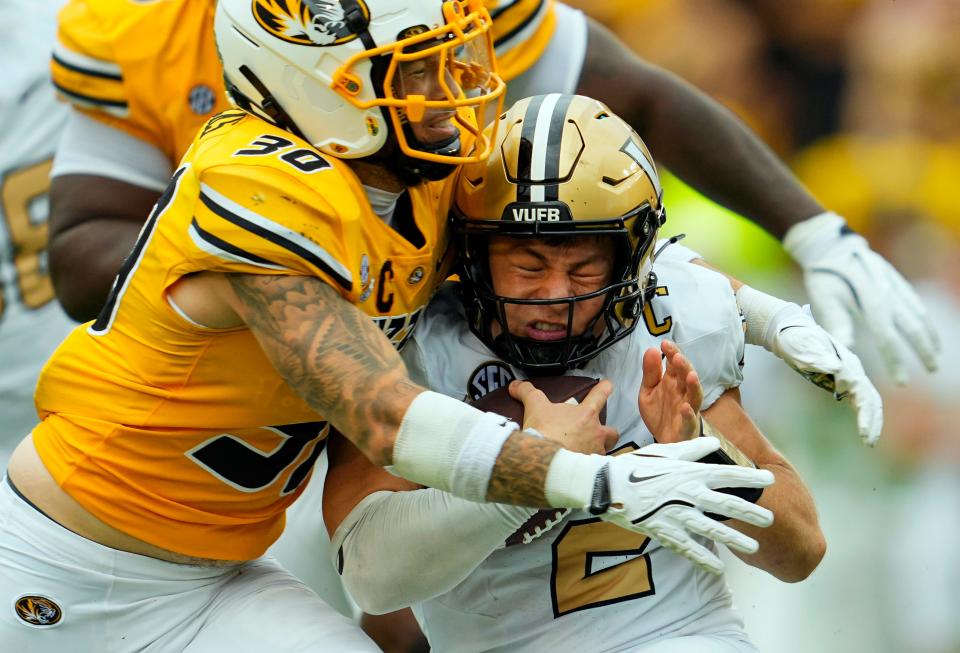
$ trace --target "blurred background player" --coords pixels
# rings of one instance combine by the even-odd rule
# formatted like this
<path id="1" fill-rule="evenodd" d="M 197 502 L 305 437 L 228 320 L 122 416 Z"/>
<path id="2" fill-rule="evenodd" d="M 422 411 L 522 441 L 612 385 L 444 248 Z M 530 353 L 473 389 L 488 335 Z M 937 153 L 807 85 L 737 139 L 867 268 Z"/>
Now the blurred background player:
<path id="1" fill-rule="evenodd" d="M 5 71 L 5 81 L 0 90 L 0 362 L 0 468 L 4 468 L 14 447 L 38 420 L 32 401 L 33 389 L 42 364 L 73 325 L 56 300 L 50 278 L 47 254 L 49 172 L 54 152 L 68 113 L 67 108 L 57 101 L 49 79 L 49 53 L 54 41 L 57 11 L 64 2 L 56 0 L 37 2 L 11 1 L 0 4 L 0 35 L 5 45 L 0 51 L 0 65 Z"/>
<path id="2" fill-rule="evenodd" d="M 433 300 L 404 356 L 412 373 L 451 397 L 484 395 L 484 378 L 509 379 L 556 372 L 612 379 L 618 388 L 607 404 L 607 421 L 621 431 L 615 451 L 658 452 L 651 444 L 696 438 L 702 431 L 722 433 L 736 448 L 740 463 L 774 471 L 777 480 L 757 502 L 775 512 L 775 525 L 763 531 L 734 520 L 725 523 L 758 540 L 759 552 L 737 539 L 728 543 L 744 561 L 790 583 L 806 578 L 821 560 L 825 547 L 811 496 L 795 470 L 763 437 L 741 407 L 739 398 L 744 342 L 741 316 L 726 279 L 712 271 L 678 262 L 653 261 L 657 234 L 664 217 L 659 178 L 652 160 L 636 134 L 601 103 L 579 96 L 561 96 L 550 114 L 540 112 L 544 97 L 517 102 L 500 121 L 497 146 L 488 162 L 463 166 L 453 219 L 459 243 L 461 284 L 447 284 Z M 444 651 L 632 650 L 641 651 L 754 652 L 725 583 L 661 546 L 659 539 L 618 532 L 587 513 L 540 513 L 517 532 L 508 507 L 480 506 L 397 479 L 370 464 L 350 443 L 332 443 L 325 512 L 345 581 L 363 608 L 376 612 L 420 601 L 414 609 L 434 648 Z M 559 183 L 540 183 L 523 148 L 528 142 L 555 154 Z M 715 540 L 727 527 L 716 523 L 702 534 Z M 517 222 L 517 212 L 543 217 Z"/>

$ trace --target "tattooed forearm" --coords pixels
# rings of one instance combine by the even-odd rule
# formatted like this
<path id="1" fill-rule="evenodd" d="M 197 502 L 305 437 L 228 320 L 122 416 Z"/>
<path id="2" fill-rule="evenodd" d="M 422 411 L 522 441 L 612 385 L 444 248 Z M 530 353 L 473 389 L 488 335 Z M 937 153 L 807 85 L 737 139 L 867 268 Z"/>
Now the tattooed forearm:
<path id="1" fill-rule="evenodd" d="M 229 275 L 231 285 L 239 302 L 238 311 L 258 340 L 275 367 L 293 389 L 378 465 L 391 462 L 393 441 L 407 406 L 423 389 L 410 382 L 403 361 L 388 340 L 364 313 L 337 294 L 333 288 L 316 278 L 300 276 Z"/>
<path id="2" fill-rule="evenodd" d="M 492 473 L 486 497 L 488 501 L 538 507 L 548 507 L 544 492 L 547 472 L 554 455 L 561 447 L 558 443 L 527 435 L 518 431 L 509 437 L 502 448 Z"/>

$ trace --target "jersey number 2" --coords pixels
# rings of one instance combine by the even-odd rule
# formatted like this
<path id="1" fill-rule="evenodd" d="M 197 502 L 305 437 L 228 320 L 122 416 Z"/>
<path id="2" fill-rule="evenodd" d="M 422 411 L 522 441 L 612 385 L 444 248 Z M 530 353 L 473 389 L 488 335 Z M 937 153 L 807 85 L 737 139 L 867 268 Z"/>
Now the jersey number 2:
<path id="1" fill-rule="evenodd" d="M 598 518 L 569 521 L 553 543 L 553 557 L 551 581 L 551 596 L 555 618 L 573 612 L 631 600 L 654 594 L 655 590 L 648 553 L 644 553 L 650 539 L 645 535 L 627 530 Z M 631 443 L 620 448 L 613 455 L 628 453 L 638 448 Z"/>
<path id="2" fill-rule="evenodd" d="M 629 531 L 610 523 L 595 518 L 568 522 L 553 545 L 553 565 L 551 591 L 554 616 L 559 617 L 568 613 L 630 600 L 650 595 L 655 592 L 648 554 L 643 553 L 650 539 L 642 534 Z"/>

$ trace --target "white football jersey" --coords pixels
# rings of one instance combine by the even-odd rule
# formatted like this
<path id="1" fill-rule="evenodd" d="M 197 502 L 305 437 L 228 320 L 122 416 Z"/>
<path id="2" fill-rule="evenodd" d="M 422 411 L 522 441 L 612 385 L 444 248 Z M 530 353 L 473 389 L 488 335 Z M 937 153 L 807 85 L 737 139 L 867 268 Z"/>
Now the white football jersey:
<path id="1" fill-rule="evenodd" d="M 722 633 L 752 651 L 724 579 L 710 574 L 640 534 L 629 532 L 577 510 L 530 544 L 514 544 L 495 552 L 452 591 L 414 607 L 435 651 L 510 651 L 621 651 L 670 634 Z M 634 332 L 571 374 L 612 379 L 616 388 L 607 405 L 607 421 L 622 433 L 616 449 L 624 451 L 654 442 L 638 413 L 637 397 L 641 385 L 643 352 L 666 337 L 676 342 L 697 370 L 704 388 L 704 409 L 725 391 L 741 384 L 744 342 L 742 318 L 726 278 L 693 264 L 657 261 L 658 291 Z M 433 300 L 403 354 L 414 378 L 451 397 L 474 399 L 526 375 L 502 361 L 470 332 L 453 284 L 448 284 Z"/>
<path id="2" fill-rule="evenodd" d="M 63 0 L 0 0 L 0 68 L 3 72 L 3 82 L 0 86 L 0 417 L 0 469 L 4 469 L 12 447 L 24 437 L 38 420 L 33 402 L 34 387 L 41 366 L 73 325 L 54 297 L 46 260 L 49 171 L 52 159 L 67 113 L 67 107 L 56 101 L 49 73 L 49 60 L 56 27 L 56 12 Z"/>

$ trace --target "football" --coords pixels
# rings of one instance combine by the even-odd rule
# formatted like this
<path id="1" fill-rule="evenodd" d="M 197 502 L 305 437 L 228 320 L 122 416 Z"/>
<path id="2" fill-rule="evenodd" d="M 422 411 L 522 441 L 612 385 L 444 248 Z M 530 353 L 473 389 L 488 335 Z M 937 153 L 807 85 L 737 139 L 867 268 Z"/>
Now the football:
<path id="1" fill-rule="evenodd" d="M 544 393 L 550 401 L 557 403 L 572 402 L 579 403 L 600 380 L 590 377 L 558 375 L 530 378 L 530 382 Z M 560 508 L 539 511 L 533 515 L 515 532 L 505 540 L 505 545 L 527 544 L 548 531 L 565 517 L 570 509 Z M 473 406 L 484 411 L 500 414 L 522 425 L 524 414 L 523 404 L 510 396 L 508 389 L 504 387 L 487 394 L 473 402 Z M 605 424 L 606 406 L 600 412 L 600 422 Z"/>
<path id="2" fill-rule="evenodd" d="M 537 377 L 528 379 L 532 384 L 543 392 L 552 403 L 579 403 L 600 380 L 591 377 L 579 376 L 554 375 Z M 507 387 L 503 387 L 488 393 L 473 402 L 473 406 L 481 410 L 502 415 L 516 422 L 522 426 L 524 414 L 523 403 L 511 397 Z M 601 410 L 600 419 L 601 423 L 605 423 L 606 411 L 605 407 Z"/>

